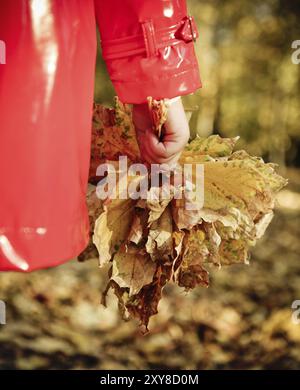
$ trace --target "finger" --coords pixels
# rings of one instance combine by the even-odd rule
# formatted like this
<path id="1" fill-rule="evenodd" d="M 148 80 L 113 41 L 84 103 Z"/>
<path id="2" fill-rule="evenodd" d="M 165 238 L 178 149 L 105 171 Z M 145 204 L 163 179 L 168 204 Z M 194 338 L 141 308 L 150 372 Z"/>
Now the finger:
<path id="1" fill-rule="evenodd" d="M 163 152 L 159 154 L 156 149 L 152 147 L 150 142 L 147 140 L 149 140 L 149 136 L 152 137 L 152 135 L 148 134 L 147 136 L 145 132 L 139 134 L 138 140 L 140 147 L 140 149 L 141 157 L 143 161 L 147 161 L 150 165 L 152 163 L 159 164 L 166 164 L 171 165 L 175 162 L 177 162 L 181 154 L 181 148 L 179 148 L 179 152 L 175 153 L 169 153 L 166 149 L 166 154 Z"/>
<path id="2" fill-rule="evenodd" d="M 168 139 L 164 139 L 161 143 L 155 134 L 149 132 L 145 137 L 145 141 L 148 146 L 149 150 L 151 150 L 159 159 L 168 160 L 174 156 L 182 151 L 186 144 L 188 139 L 187 137 L 181 137 Z"/>
<path id="3" fill-rule="evenodd" d="M 175 155 L 170 156 L 167 158 L 158 157 L 154 152 L 145 148 L 143 152 L 143 159 L 147 161 L 148 163 L 153 164 L 166 164 L 170 166 L 171 165 L 175 162 L 177 162 L 180 157 L 181 153 L 173 154 Z"/>

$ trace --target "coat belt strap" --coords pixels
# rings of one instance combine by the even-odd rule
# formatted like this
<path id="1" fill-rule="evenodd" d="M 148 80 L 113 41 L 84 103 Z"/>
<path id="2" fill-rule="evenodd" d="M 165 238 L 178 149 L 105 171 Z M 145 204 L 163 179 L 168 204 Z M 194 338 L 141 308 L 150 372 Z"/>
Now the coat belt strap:
<path id="1" fill-rule="evenodd" d="M 148 57 L 152 57 L 157 55 L 158 49 L 179 44 L 183 41 L 189 44 L 197 39 L 199 35 L 193 16 L 187 16 L 181 20 L 178 24 L 162 29 L 155 29 L 154 25 L 152 20 L 141 22 L 142 34 L 118 39 L 102 41 L 101 43 L 103 58 L 106 60 L 111 60 L 140 54 L 144 54 Z"/>

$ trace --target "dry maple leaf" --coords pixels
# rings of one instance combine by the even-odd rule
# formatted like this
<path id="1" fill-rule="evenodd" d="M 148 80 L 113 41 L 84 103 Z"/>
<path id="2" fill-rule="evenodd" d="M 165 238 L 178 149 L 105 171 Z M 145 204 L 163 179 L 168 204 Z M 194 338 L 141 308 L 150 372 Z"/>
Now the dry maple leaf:
<path id="1" fill-rule="evenodd" d="M 115 281 L 121 288 L 129 288 L 129 297 L 138 294 L 143 287 L 149 284 L 151 284 L 155 273 L 156 269 L 155 263 L 150 261 L 149 256 L 145 256 L 127 253 L 125 252 L 118 252 L 114 257 L 111 279 Z"/>
<path id="2" fill-rule="evenodd" d="M 103 209 L 95 223 L 93 242 L 97 248 L 99 253 L 99 262 L 101 267 L 110 261 L 114 253 L 117 253 L 122 245 L 127 239 L 130 232 L 132 220 L 134 216 L 135 201 L 131 199 L 120 199 L 118 195 L 123 191 L 122 187 L 118 186 L 115 199 L 106 199 Z M 142 176 L 135 176 L 137 177 L 132 177 L 125 182 L 128 184 L 142 180 Z M 117 184 L 121 184 L 119 180 Z"/>
<path id="3" fill-rule="evenodd" d="M 131 109 L 129 105 L 121 103 L 118 98 L 115 98 L 115 108 L 113 109 L 104 107 L 98 104 L 94 104 L 93 112 L 92 131 L 91 154 L 90 175 L 90 181 L 97 182 L 97 176 L 96 172 L 99 165 L 104 162 L 118 160 L 118 156 L 127 156 L 129 160 L 133 162 L 140 160 L 140 154 L 136 138 L 135 130 L 132 124 L 132 118 Z"/>
<path id="4" fill-rule="evenodd" d="M 163 100 L 159 101 L 156 100 L 151 97 L 148 97 L 148 105 L 150 113 L 152 120 L 153 131 L 158 134 L 158 136 L 159 140 L 162 136 L 162 131 L 165 121 L 166 123 L 167 117 L 167 113 L 166 104 Z"/>
<path id="5" fill-rule="evenodd" d="M 202 164 L 204 169 L 204 204 L 185 196 L 191 191 L 191 183 L 196 183 L 195 168 L 191 178 L 187 180 L 178 188 L 171 185 L 171 190 L 166 196 L 164 186 L 156 187 L 151 186 L 150 177 L 134 176 L 123 182 L 119 175 L 116 184 L 117 191 L 126 190 L 132 180 L 147 180 L 147 196 L 143 199 L 107 199 L 96 206 L 91 206 L 95 200 L 95 192 L 90 191 L 88 197 L 89 207 L 97 213 L 94 231 L 93 240 L 99 252 L 100 266 L 111 263 L 110 279 L 103 298 L 111 287 L 119 300 L 119 307 L 124 316 L 137 318 L 146 330 L 151 316 L 157 313 L 164 286 L 170 281 L 188 290 L 200 286 L 209 286 L 208 267 L 212 264 L 218 266 L 249 262 L 249 250 L 264 233 L 272 219 L 276 193 L 286 184 L 286 180 L 276 173 L 274 164 L 266 163 L 260 158 L 251 156 L 245 151 L 233 151 L 238 138 L 224 138 L 214 135 L 207 138 L 196 137 L 184 150 L 179 161 L 179 172 L 185 164 Z M 136 139 L 129 106 L 123 105 L 117 100 L 115 109 L 106 109 L 100 106 L 95 106 L 93 126 L 93 137 L 91 179 L 95 178 L 96 166 L 101 162 L 109 160 L 116 164 L 119 156 L 126 155 L 129 160 L 129 165 L 140 160 Z M 157 102 L 150 98 L 148 101 L 153 120 L 153 130 L 160 134 L 167 116 L 167 104 L 163 101 Z M 186 202 L 194 205 L 193 209 L 187 209 Z M 182 199 L 177 199 L 178 190 L 183 195 Z"/>

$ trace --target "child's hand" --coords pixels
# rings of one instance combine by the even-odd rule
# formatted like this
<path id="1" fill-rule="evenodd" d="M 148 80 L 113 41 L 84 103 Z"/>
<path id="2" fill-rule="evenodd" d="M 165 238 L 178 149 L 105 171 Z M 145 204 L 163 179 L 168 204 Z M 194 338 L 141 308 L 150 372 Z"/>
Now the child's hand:
<path id="1" fill-rule="evenodd" d="M 177 101 L 172 102 L 168 110 L 168 117 L 164 126 L 164 130 L 162 140 L 159 140 L 158 135 L 154 133 L 148 107 L 148 103 L 136 105 L 133 108 L 133 121 L 135 125 L 137 136 L 142 158 L 147 163 L 167 164 L 171 167 L 175 166 L 179 158 L 182 151 L 189 140 L 190 134 L 188 122 L 184 110 L 181 99 L 175 100 Z"/>

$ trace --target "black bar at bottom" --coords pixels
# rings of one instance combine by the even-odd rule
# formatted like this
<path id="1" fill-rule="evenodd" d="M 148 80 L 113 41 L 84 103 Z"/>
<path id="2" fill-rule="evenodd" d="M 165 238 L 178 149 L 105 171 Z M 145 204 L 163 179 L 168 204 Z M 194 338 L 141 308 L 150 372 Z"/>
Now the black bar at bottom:
<path id="1" fill-rule="evenodd" d="M 89 389 L 100 388 L 105 385 L 116 385 L 133 389 L 142 385 L 150 385 L 155 386 L 164 385 L 168 385 L 172 386 L 177 385 L 202 386 L 206 385 L 213 386 L 227 386 L 241 390 L 241 386 L 250 385 L 279 385 L 286 386 L 294 383 L 299 385 L 300 381 L 300 371 L 175 371 L 160 370 L 138 371 L 129 370 L 119 371 L 76 370 L 64 371 L 25 371 L 18 370 L 14 371 L 0 371 L 0 386 L 7 384 L 11 386 L 38 385 L 39 387 L 53 385 L 66 385 L 69 387 L 82 385 Z"/>

